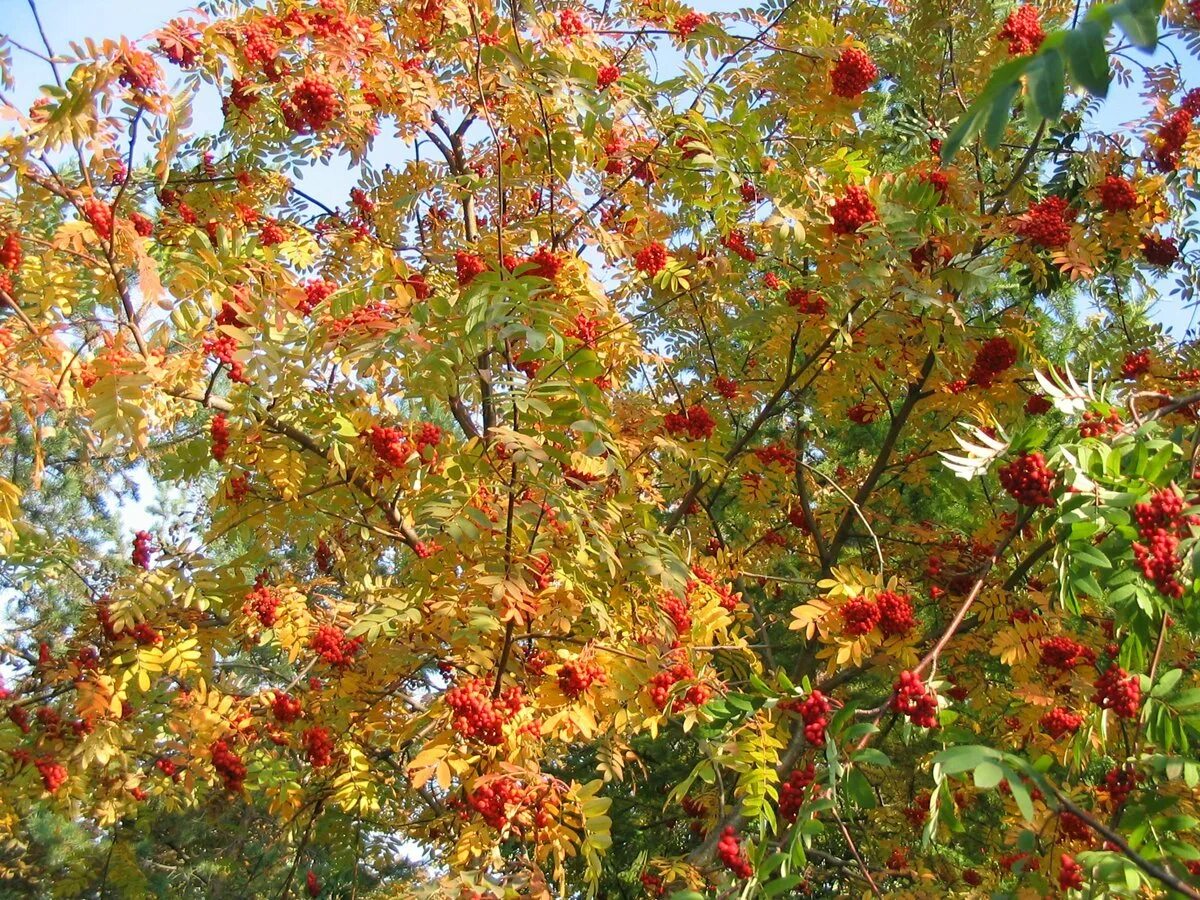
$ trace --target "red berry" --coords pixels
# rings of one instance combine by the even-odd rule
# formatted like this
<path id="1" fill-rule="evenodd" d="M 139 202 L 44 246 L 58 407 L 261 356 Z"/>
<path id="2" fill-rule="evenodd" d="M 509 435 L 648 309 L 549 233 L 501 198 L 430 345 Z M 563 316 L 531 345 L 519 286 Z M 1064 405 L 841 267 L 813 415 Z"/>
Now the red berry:
<path id="1" fill-rule="evenodd" d="M 247 772 L 246 767 L 239 756 L 231 750 L 226 740 L 221 739 L 214 742 L 209 749 L 213 765 L 228 791 L 236 793 L 242 791 Z"/>
<path id="2" fill-rule="evenodd" d="M 637 252 L 634 258 L 635 269 L 652 278 L 665 267 L 667 260 L 667 253 L 663 243 L 655 241 L 649 244 Z"/>
<path id="3" fill-rule="evenodd" d="M 57 792 L 60 787 L 66 782 L 68 775 L 65 767 L 50 757 L 41 757 L 35 764 L 41 776 L 46 791 L 52 794 Z"/>
<path id="4" fill-rule="evenodd" d="M 593 660 L 584 661 L 577 660 L 566 663 L 560 668 L 557 679 L 559 687 L 566 696 L 572 699 L 577 699 L 581 696 L 595 683 L 604 683 L 606 676 L 597 663 Z"/>
<path id="5" fill-rule="evenodd" d="M 1051 738 L 1056 740 L 1078 731 L 1083 722 L 1083 717 L 1064 707 L 1059 706 L 1054 708 L 1043 715 L 1039 721 L 1040 726 Z"/>
<path id="6" fill-rule="evenodd" d="M 487 264 L 481 257 L 460 250 L 455 253 L 456 269 L 456 276 L 459 286 L 464 287 L 470 284 L 476 276 L 487 270 Z"/>
<path id="7" fill-rule="evenodd" d="M 103 239 L 111 239 L 113 231 L 113 217 L 111 207 L 97 198 L 92 197 L 85 201 L 82 207 L 83 216 L 91 224 L 97 235 Z"/>
<path id="8" fill-rule="evenodd" d="M 830 74 L 833 93 L 839 97 L 852 98 L 859 96 L 874 84 L 878 77 L 878 69 L 867 53 L 859 48 L 846 48 L 840 55 Z"/>
<path id="9" fill-rule="evenodd" d="M 1132 183 L 1123 177 L 1109 174 L 1101 183 L 1098 188 L 1102 208 L 1109 213 L 1127 212 L 1134 209 L 1138 202 L 1137 194 Z"/>
<path id="10" fill-rule="evenodd" d="M 1152 265 L 1163 267 L 1169 267 L 1177 261 L 1180 255 L 1176 242 L 1173 238 L 1163 238 L 1151 232 L 1142 237 L 1142 251 L 1144 259 Z"/>
<path id="11" fill-rule="evenodd" d="M 1020 6 L 1011 12 L 997 35 L 998 39 L 1008 41 L 1008 51 L 1011 56 L 1031 54 L 1039 48 L 1045 37 L 1040 21 L 1040 16 L 1036 7 L 1027 4 Z"/>
<path id="12" fill-rule="evenodd" d="M 340 103 L 331 84 L 320 75 L 308 75 L 293 88 L 289 98 L 280 105 L 285 121 L 289 128 L 298 133 L 318 132 L 324 129 L 336 118 L 340 111 Z"/>
<path id="13" fill-rule="evenodd" d="M 315 726 L 304 731 L 301 739 L 308 762 L 315 768 L 323 768 L 331 764 L 335 745 L 330 729 L 320 726 Z"/>
<path id="14" fill-rule="evenodd" d="M 864 226 L 879 219 L 877 210 L 866 189 L 860 186 L 852 185 L 846 188 L 844 195 L 832 203 L 830 213 L 833 221 L 832 230 L 835 235 L 852 234 L 857 232 Z"/>
<path id="15" fill-rule="evenodd" d="M 1010 463 L 999 470 L 999 479 L 1002 487 L 1022 505 L 1031 506 L 1052 506 L 1054 502 L 1051 492 L 1055 481 L 1055 473 L 1046 464 L 1041 452 L 1023 453 Z"/>
<path id="16" fill-rule="evenodd" d="M 845 634 L 852 636 L 860 636 L 871 632 L 880 621 L 880 611 L 877 604 L 861 594 L 847 602 L 841 610 Z"/>
<path id="17" fill-rule="evenodd" d="M 0 248 L 0 267 L 7 269 L 12 272 L 16 272 L 20 269 L 23 259 L 23 252 L 18 234 L 10 231 L 6 236 Z"/>
<path id="18" fill-rule="evenodd" d="M 1063 197 L 1051 196 L 1043 200 L 1032 204 L 1027 212 L 1019 218 L 1015 232 L 1020 237 L 1037 246 L 1049 249 L 1057 249 L 1066 245 L 1070 239 L 1071 227 L 1077 214 Z"/>

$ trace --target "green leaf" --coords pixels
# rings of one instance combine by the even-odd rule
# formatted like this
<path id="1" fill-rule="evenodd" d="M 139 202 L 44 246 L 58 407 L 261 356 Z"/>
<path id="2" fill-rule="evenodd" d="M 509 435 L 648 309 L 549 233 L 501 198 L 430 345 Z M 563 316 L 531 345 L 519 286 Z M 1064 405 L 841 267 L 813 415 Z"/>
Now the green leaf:
<path id="1" fill-rule="evenodd" d="M 995 754 L 990 748 L 977 745 L 969 745 L 950 748 L 936 755 L 933 760 L 934 764 L 940 766 L 944 775 L 952 775 L 974 769 Z"/>
<path id="2" fill-rule="evenodd" d="M 1041 118 L 1052 122 L 1057 120 L 1061 112 L 1064 96 L 1065 65 L 1062 54 L 1056 49 L 1044 50 L 1036 56 L 1026 71 L 1027 86 L 1031 101 L 1032 108 Z"/>
<path id="3" fill-rule="evenodd" d="M 1024 783 L 1015 777 L 1009 777 L 1008 780 L 1012 795 L 1022 815 L 1027 822 L 1032 822 L 1034 818 L 1034 806 L 1029 792 Z"/>
<path id="4" fill-rule="evenodd" d="M 1076 560 L 1088 563 L 1090 565 L 1101 568 L 1108 569 L 1112 568 L 1112 562 L 1099 549 L 1089 544 L 1080 544 L 1072 547 L 1072 555 Z"/>
<path id="5" fill-rule="evenodd" d="M 1158 29 L 1159 5 L 1152 0 L 1124 0 L 1111 7 L 1112 16 L 1131 42 L 1140 49 L 1151 52 L 1157 47 Z"/>
<path id="6" fill-rule="evenodd" d="M 976 787 L 984 790 L 995 788 L 1004 778 L 1004 770 L 997 764 L 990 762 L 982 762 L 974 771 L 974 783 Z"/>
<path id="7" fill-rule="evenodd" d="M 1019 79 L 1001 87 L 991 104 L 984 127 L 983 134 L 984 143 L 989 147 L 994 148 L 998 146 L 1009 123 L 1012 112 L 1012 104 L 1020 88 Z"/>
<path id="8" fill-rule="evenodd" d="M 1166 672 L 1161 676 L 1151 692 L 1151 696 L 1156 697 L 1163 697 L 1170 693 L 1180 680 L 1183 674 L 1182 669 L 1173 669 Z"/>
<path id="9" fill-rule="evenodd" d="M 886 767 L 891 765 L 891 760 L 885 753 L 875 748 L 868 747 L 861 750 L 854 754 L 852 758 L 855 762 L 876 765 Z"/>
<path id="10" fill-rule="evenodd" d="M 1106 28 L 1092 20 L 1088 20 L 1067 33 L 1063 46 L 1071 76 L 1074 82 L 1081 85 L 1093 95 L 1102 98 L 1106 97 L 1111 78 L 1108 55 L 1105 46 Z"/>
<path id="11" fill-rule="evenodd" d="M 768 883 L 763 886 L 764 894 L 769 897 L 774 897 L 787 891 L 799 884 L 803 881 L 803 877 L 796 874 L 792 874 Z"/>
<path id="12" fill-rule="evenodd" d="M 865 809 L 874 808 L 877 804 L 877 799 L 870 783 L 858 769 L 852 769 L 848 774 L 844 782 L 848 797 L 859 807 Z"/>

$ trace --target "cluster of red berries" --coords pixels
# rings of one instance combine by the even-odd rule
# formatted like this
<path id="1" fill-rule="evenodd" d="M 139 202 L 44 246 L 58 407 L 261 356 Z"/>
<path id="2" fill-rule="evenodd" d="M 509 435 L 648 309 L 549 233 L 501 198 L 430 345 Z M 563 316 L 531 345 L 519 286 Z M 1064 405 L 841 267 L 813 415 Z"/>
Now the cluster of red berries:
<path id="1" fill-rule="evenodd" d="M 314 871 L 310 869 L 306 874 L 306 889 L 309 896 L 314 898 L 319 896 L 322 890 L 322 886 L 318 877 Z"/>
<path id="2" fill-rule="evenodd" d="M 677 634 L 681 635 L 690 631 L 692 624 L 692 618 L 687 603 L 682 599 L 668 592 L 663 592 L 658 599 L 659 609 L 665 614 L 672 623 Z"/>
<path id="3" fill-rule="evenodd" d="M 372 452 L 382 464 L 392 467 L 402 467 L 414 451 L 414 447 L 405 429 L 394 427 L 371 426 L 363 434 Z"/>
<path id="4" fill-rule="evenodd" d="M 1178 167 L 1180 154 L 1191 132 L 1193 114 L 1185 109 L 1179 109 L 1170 115 L 1159 128 L 1154 138 L 1154 158 L 1159 169 L 1163 171 L 1175 171 Z"/>
<path id="5" fill-rule="evenodd" d="M 289 724 L 298 720 L 303 714 L 302 704 L 299 699 L 284 692 L 276 692 L 272 701 L 272 712 L 276 720 L 282 724 Z"/>
<path id="6" fill-rule="evenodd" d="M 1045 38 L 1045 33 L 1041 25 L 1039 12 L 1036 7 L 1026 4 L 1018 7 L 1010 13 L 996 38 L 1008 42 L 1008 51 L 1011 56 L 1031 54 L 1039 48 Z"/>
<path id="7" fill-rule="evenodd" d="M 648 244 L 637 252 L 634 257 L 634 265 L 637 270 L 649 277 L 656 276 L 666 265 L 668 256 L 665 246 L 660 242 L 656 241 Z"/>
<path id="8" fill-rule="evenodd" d="M 1024 452 L 1007 465 L 1000 468 L 998 472 L 1001 485 L 1018 503 L 1027 506 L 1053 506 L 1052 490 L 1056 477 L 1054 471 L 1048 467 L 1041 452 Z"/>
<path id="9" fill-rule="evenodd" d="M 669 668 L 654 675 L 649 682 L 651 700 L 660 711 L 667 708 L 672 689 L 678 682 L 693 680 L 697 676 L 690 662 L 684 660 L 673 665 Z M 671 711 L 675 712 L 686 703 L 695 706 L 703 705 L 708 699 L 711 693 L 707 685 L 695 684 L 688 688 L 682 697 L 675 700 L 671 705 Z"/>
<path id="10" fill-rule="evenodd" d="M 1141 698 L 1140 679 L 1135 675 L 1130 675 L 1113 662 L 1094 683 L 1095 693 L 1092 701 L 1103 709 L 1111 709 L 1119 718 L 1135 718 L 1138 714 Z"/>
<path id="11" fill-rule="evenodd" d="M 601 333 L 601 320 L 590 317 L 584 313 L 578 313 L 574 318 L 572 326 L 565 332 L 565 336 L 577 340 L 581 345 L 590 349 L 596 349 Z"/>
<path id="12" fill-rule="evenodd" d="M 224 413 L 219 413 L 213 417 L 210 424 L 211 454 L 216 461 L 223 462 L 230 446 L 228 421 Z"/>
<path id="13" fill-rule="evenodd" d="M 706 440 L 711 437 L 716 427 L 716 423 L 706 408 L 700 404 L 694 404 L 683 411 L 667 413 L 664 417 L 664 426 L 669 433 L 675 436 L 686 435 L 690 440 L 697 441 Z"/>
<path id="14" fill-rule="evenodd" d="M 504 742 L 503 728 L 523 709 L 524 701 L 520 688 L 515 686 L 507 688 L 494 698 L 490 686 L 483 678 L 472 678 L 448 690 L 445 696 L 446 703 L 454 715 L 453 726 L 458 733 L 469 739 L 474 739 L 491 746 L 498 746 Z"/>
<path id="15" fill-rule="evenodd" d="M 559 33 L 568 39 L 585 34 L 587 30 L 587 26 L 583 21 L 578 10 L 572 8 L 568 8 L 561 11 L 559 15 Z"/>
<path id="16" fill-rule="evenodd" d="M 1117 434 L 1122 430 L 1123 422 L 1118 412 L 1114 408 L 1106 416 L 1094 411 L 1088 411 L 1084 412 L 1079 428 L 1081 438 L 1093 438 L 1102 437 L 1108 434 Z"/>
<path id="17" fill-rule="evenodd" d="M 243 607 L 243 613 L 248 616 L 254 616 L 264 628 L 270 628 L 274 626 L 278 618 L 277 609 L 281 601 L 278 592 L 267 584 L 259 583 L 246 595 Z"/>
<path id="18" fill-rule="evenodd" d="M 753 204 L 758 202 L 762 196 L 757 186 L 751 180 L 744 180 L 739 190 L 741 198 L 745 204 Z M 768 273 L 768 275 L 773 275 L 773 273 Z"/>
<path id="19" fill-rule="evenodd" d="M 1112 805 L 1117 808 L 1122 805 L 1140 781 L 1140 776 L 1131 766 L 1116 766 L 1105 775 L 1105 785 L 1108 791 Z"/>
<path id="20" fill-rule="evenodd" d="M 526 274 L 552 281 L 556 278 L 563 268 L 563 258 L 546 246 L 542 246 L 529 256 L 505 265 L 510 270 L 514 269 L 521 265 L 529 265 L 534 266 Z"/>
<path id="21" fill-rule="evenodd" d="M 141 213 L 136 211 L 129 214 L 129 219 L 134 228 L 135 232 L 142 237 L 150 237 L 154 231 L 154 225 L 153 221 Z"/>
<path id="22" fill-rule="evenodd" d="M 237 339 L 231 335 L 224 334 L 213 338 L 206 338 L 203 343 L 203 349 L 205 353 L 229 369 L 229 376 L 232 381 L 240 383 L 247 383 L 248 379 L 243 362 L 234 358 L 239 349 Z"/>
<path id="23" fill-rule="evenodd" d="M 746 261 L 752 263 L 756 261 L 758 257 L 757 252 L 747 245 L 747 239 L 744 233 L 739 230 L 735 230 L 723 238 L 722 243 L 729 249 Z"/>
<path id="24" fill-rule="evenodd" d="M 809 315 L 824 316 L 828 309 L 828 304 L 825 298 L 819 294 L 804 288 L 797 287 L 788 290 L 785 296 L 788 304 L 800 314 Z"/>
<path id="25" fill-rule="evenodd" d="M 1177 599 L 1183 595 L 1185 589 L 1176 576 L 1181 562 L 1177 554 L 1181 533 L 1189 522 L 1183 515 L 1183 496 L 1168 486 L 1153 493 L 1149 501 L 1134 505 L 1134 516 L 1142 540 L 1132 544 L 1135 559 L 1145 576 L 1163 594 Z"/>
<path id="26" fill-rule="evenodd" d="M 738 878 L 746 879 L 753 875 L 753 868 L 743 852 L 740 843 L 737 833 L 733 826 L 727 826 L 723 831 L 716 848 L 717 855 L 725 866 Z"/>
<path id="27" fill-rule="evenodd" d="M 304 299 L 297 304 L 297 309 L 300 314 L 307 315 L 318 305 L 328 298 L 336 289 L 336 284 L 320 279 L 313 279 L 306 282 L 304 286 Z"/>
<path id="28" fill-rule="evenodd" d="M 1069 734 L 1074 734 L 1081 727 L 1084 717 L 1062 706 L 1057 706 L 1047 712 L 1040 718 L 1039 723 L 1043 731 L 1053 739 L 1057 740 Z"/>
<path id="29" fill-rule="evenodd" d="M 831 705 L 828 698 L 818 690 L 813 690 L 805 699 L 792 707 L 801 717 L 804 723 L 804 735 L 806 740 L 815 747 L 823 747 L 825 743 L 825 736 Z"/>
<path id="30" fill-rule="evenodd" d="M 1109 213 L 1127 212 L 1136 208 L 1138 201 L 1136 190 L 1129 180 L 1117 175 L 1107 175 L 1097 188 L 1102 208 Z"/>
<path id="31" fill-rule="evenodd" d="M 275 246 L 287 240 L 287 232 L 279 222 L 272 217 L 264 221 L 259 233 L 259 239 L 263 246 Z"/>
<path id="32" fill-rule="evenodd" d="M 529 792 L 514 779 L 505 776 L 478 786 L 468 794 L 467 800 L 470 805 L 484 820 L 486 824 L 497 830 L 503 830 L 509 821 L 508 809 L 519 807 L 525 803 Z"/>
<path id="33" fill-rule="evenodd" d="M 178 781 L 182 774 L 174 761 L 169 758 L 161 757 L 155 761 L 155 766 L 164 776 Z"/>
<path id="34" fill-rule="evenodd" d="M 862 227 L 879 219 L 878 211 L 865 188 L 855 185 L 847 186 L 845 193 L 831 204 L 830 213 L 832 220 L 832 231 L 836 235 L 856 234 Z"/>
<path id="35" fill-rule="evenodd" d="M 352 665 L 363 644 L 363 636 L 348 639 L 340 627 L 330 624 L 324 624 L 317 627 L 310 641 L 310 648 L 328 664 L 338 668 L 347 668 Z"/>
<path id="36" fill-rule="evenodd" d="M 986 341 L 978 351 L 967 377 L 968 383 L 986 388 L 991 386 L 995 378 L 1013 365 L 1017 358 L 1017 349 L 1011 341 L 1003 337 L 995 337 Z"/>
<path id="37" fill-rule="evenodd" d="M 874 630 L 880 619 L 880 611 L 878 605 L 864 595 L 859 595 L 851 599 L 842 607 L 841 614 L 843 620 L 845 633 L 851 636 L 859 636 L 864 635 Z"/>
<path id="38" fill-rule="evenodd" d="M 576 699 L 583 695 L 594 683 L 604 684 L 606 675 L 594 660 L 575 660 L 566 663 L 560 668 L 557 679 L 560 690 L 569 698 Z"/>
<path id="39" fill-rule="evenodd" d="M 193 20 L 176 18 L 170 21 L 158 34 L 158 48 L 172 64 L 185 68 L 190 68 L 196 63 L 200 49 L 199 41 L 200 34 Z"/>
<path id="40" fill-rule="evenodd" d="M 118 78 L 120 83 L 127 86 L 136 91 L 148 91 L 153 89 L 158 82 L 160 74 L 158 66 L 152 56 L 142 51 L 130 49 L 122 53 L 120 60 L 120 72 Z"/>
<path id="41" fill-rule="evenodd" d="M 735 611 L 741 598 L 741 593 L 734 591 L 731 586 L 721 581 L 711 572 L 702 565 L 697 564 L 692 567 L 694 578 L 689 580 L 685 589 L 687 598 L 690 602 L 694 593 L 702 585 L 707 586 L 719 597 L 720 605 L 726 610 L 731 612 Z"/>
<path id="42" fill-rule="evenodd" d="M 292 131 L 302 134 L 324 130 L 340 113 L 340 102 L 332 85 L 323 77 L 316 75 L 308 75 L 293 88 L 289 97 L 280 104 L 285 123 Z"/>
<path id="43" fill-rule="evenodd" d="M 1153 363 L 1149 350 L 1144 349 L 1134 353 L 1128 353 L 1121 364 L 1121 373 L 1124 378 L 1133 379 L 1149 372 Z"/>
<path id="44" fill-rule="evenodd" d="M 794 471 L 796 465 L 797 455 L 796 450 L 781 441 L 776 441 L 757 448 L 753 451 L 755 456 L 764 467 L 776 466 L 788 472 Z"/>
<path id="45" fill-rule="evenodd" d="M 844 98 L 855 98 L 871 87 L 877 79 L 879 74 L 877 67 L 866 52 L 857 48 L 846 48 L 840 55 L 830 74 L 832 90 L 835 95 Z"/>
<path id="46" fill-rule="evenodd" d="M 719 395 L 725 399 L 730 400 L 736 399 L 740 392 L 740 386 L 737 380 L 721 376 L 716 376 L 713 381 L 713 387 Z"/>
<path id="47" fill-rule="evenodd" d="M 674 20 L 674 28 L 677 34 L 681 38 L 686 38 L 700 26 L 708 21 L 708 16 L 693 10 L 689 10 Z"/>
<path id="48" fill-rule="evenodd" d="M 1178 260 L 1180 253 L 1176 241 L 1172 238 L 1163 238 L 1151 232 L 1142 237 L 1141 245 L 1143 257 L 1149 264 L 1161 267 L 1170 267 Z"/>
<path id="49" fill-rule="evenodd" d="M 1028 211 L 1019 219 L 1015 232 L 1020 237 L 1037 246 L 1049 249 L 1057 249 L 1063 247 L 1069 242 L 1072 224 L 1075 220 L 1077 213 L 1064 198 L 1053 195 L 1031 205 Z"/>
<path id="50" fill-rule="evenodd" d="M 1030 395 L 1023 408 L 1028 415 L 1040 415 L 1048 411 L 1053 408 L 1053 403 L 1045 396 L 1041 394 Z"/>
<path id="51" fill-rule="evenodd" d="M 210 750 L 213 765 L 228 791 L 238 793 L 243 789 L 247 770 L 243 761 L 230 747 L 227 741 L 220 738 L 211 745 Z"/>
<path id="52" fill-rule="evenodd" d="M 18 234 L 14 232 L 9 232 L 0 246 L 0 266 L 12 272 L 18 271 L 23 261 L 23 252 Z"/>
<path id="53" fill-rule="evenodd" d="M 868 402 L 861 402 L 852 406 L 847 409 L 847 417 L 849 421 L 859 425 L 868 425 L 874 422 L 878 417 L 881 411 L 879 407 L 872 403 Z"/>
<path id="54" fill-rule="evenodd" d="M 460 288 L 468 285 L 480 274 L 486 271 L 488 267 L 486 261 L 480 256 L 460 250 L 455 253 L 456 273 L 456 278 Z"/>
<path id="55" fill-rule="evenodd" d="M 795 822 L 799 811 L 805 803 L 811 787 L 815 780 L 815 765 L 811 762 L 803 769 L 794 769 L 789 775 L 787 780 L 780 785 L 779 791 L 778 812 L 781 819 L 786 822 Z"/>
<path id="56" fill-rule="evenodd" d="M 937 725 L 938 704 L 936 696 L 925 684 L 918 673 L 911 671 L 903 671 L 900 675 L 894 689 L 892 704 L 893 709 L 908 717 L 917 727 L 932 728 Z"/>
<path id="57" fill-rule="evenodd" d="M 329 729 L 322 726 L 315 726 L 304 731 L 301 739 L 308 762 L 315 768 L 322 768 L 331 764 L 335 745 L 333 737 Z"/>
<path id="58" fill-rule="evenodd" d="M 603 90 L 619 80 L 621 73 L 619 67 L 615 65 L 605 65 L 598 68 L 597 81 L 597 85 L 599 89 Z"/>
<path id="59" fill-rule="evenodd" d="M 915 612 L 911 596 L 886 590 L 877 594 L 875 602 L 879 612 L 878 625 L 885 636 L 900 636 L 909 633 L 916 624 Z"/>
<path id="60" fill-rule="evenodd" d="M 42 757 L 37 760 L 35 764 L 41 776 L 46 791 L 53 794 L 65 783 L 68 777 L 67 768 L 50 757 Z"/>
<path id="61" fill-rule="evenodd" d="M 665 896 L 666 890 L 666 884 L 662 877 L 649 872 L 643 872 L 639 877 L 640 881 L 647 893 L 655 897 Z"/>
<path id="62" fill-rule="evenodd" d="M 113 215 L 111 207 L 98 198 L 93 197 L 85 201 L 82 206 L 82 212 L 85 220 L 89 222 L 99 237 L 106 240 L 111 238 L 113 233 Z"/>
<path id="63" fill-rule="evenodd" d="M 147 531 L 142 530 L 137 532 L 134 537 L 131 559 L 133 566 L 149 570 L 154 550 L 153 545 L 153 536 Z"/>
<path id="64" fill-rule="evenodd" d="M 1094 651 L 1066 636 L 1057 636 L 1042 640 L 1040 647 L 1040 662 L 1042 666 L 1063 671 L 1069 671 L 1084 663 L 1093 664 L 1096 656 Z"/>
<path id="65" fill-rule="evenodd" d="M 1065 891 L 1082 888 L 1084 884 L 1083 871 L 1082 866 L 1071 856 L 1067 854 L 1061 854 L 1058 878 L 1058 883 L 1061 890 Z"/>
<path id="66" fill-rule="evenodd" d="M 130 632 L 136 643 L 141 646 L 156 646 L 162 643 L 163 637 L 149 622 L 143 622 L 135 625 Z"/>

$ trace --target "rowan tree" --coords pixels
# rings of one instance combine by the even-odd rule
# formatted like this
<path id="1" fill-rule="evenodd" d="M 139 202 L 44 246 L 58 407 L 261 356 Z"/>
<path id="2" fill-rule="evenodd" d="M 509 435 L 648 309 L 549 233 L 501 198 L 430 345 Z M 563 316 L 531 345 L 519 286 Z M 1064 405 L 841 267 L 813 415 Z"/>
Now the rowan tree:
<path id="1" fill-rule="evenodd" d="M 1160 324 L 1194 299 L 1199 93 L 1183 82 L 1200 40 L 1200 7 L 1151 0 L 1036 4 L 769 0 L 760 8 L 702 14 L 672 0 L 588 4 L 438 0 L 279 0 L 259 5 L 211 3 L 144 38 L 57 47 L 0 42 L 0 348 L 0 571 L 11 607 L 0 743 L 0 885 L 19 896 L 515 896 L 1200 895 L 1200 687 L 1196 670 L 1200 348 Z M 51 83 L 18 105 L 11 52 L 41 56 Z M 322 196 L 320 170 L 349 165 L 356 183 L 346 196 Z M 150 480 L 154 526 L 130 530 L 123 521 Z M 1112 84 L 1145 101 L 1135 113 L 1103 102 Z M 193 128 L 193 112 L 219 108 L 219 129 Z"/>

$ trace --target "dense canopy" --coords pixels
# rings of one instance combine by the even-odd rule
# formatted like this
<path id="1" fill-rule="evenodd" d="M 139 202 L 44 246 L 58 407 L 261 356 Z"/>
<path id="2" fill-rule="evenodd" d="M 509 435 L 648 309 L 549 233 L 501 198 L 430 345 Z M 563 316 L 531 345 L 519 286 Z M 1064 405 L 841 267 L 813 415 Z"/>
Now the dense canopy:
<path id="1" fill-rule="evenodd" d="M 7 606 L 0 729 L 0 894 L 41 897 L 351 897 L 1200 896 L 1200 685 L 1192 646 L 1200 632 L 1200 347 L 1163 325 L 1188 322 L 1198 281 L 1196 184 L 1200 3 L 772 0 L 755 9 L 697 12 L 673 0 L 281 0 L 247 5 L 213 0 L 144 38 L 60 46 L 49 16 L 35 46 L 0 36 L 0 580 Z M 39 60 L 48 85 L 13 84 L 12 54 Z M 329 173 L 349 167 L 354 187 L 344 196 Z"/>

